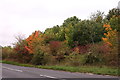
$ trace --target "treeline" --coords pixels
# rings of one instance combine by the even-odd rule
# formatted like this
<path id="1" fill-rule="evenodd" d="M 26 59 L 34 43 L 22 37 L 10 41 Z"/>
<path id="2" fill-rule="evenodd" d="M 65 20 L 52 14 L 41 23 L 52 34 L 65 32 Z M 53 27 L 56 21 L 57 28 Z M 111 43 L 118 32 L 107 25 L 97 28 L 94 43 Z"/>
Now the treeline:
<path id="1" fill-rule="evenodd" d="M 118 34 L 120 31 L 120 23 L 119 25 L 120 19 L 120 10 L 116 8 L 114 8 L 108 11 L 110 12 L 105 16 L 103 12 L 98 11 L 94 14 L 90 16 L 90 19 L 84 20 L 82 20 L 78 18 L 75 16 L 69 18 L 65 20 L 64 21 L 62 25 L 58 25 L 51 27 L 53 28 L 48 28 L 44 31 L 46 32 L 37 31 L 33 32 L 29 37 L 25 39 L 21 39 L 20 37 L 17 38 L 18 42 L 16 43 L 15 44 L 13 48 L 9 47 L 3 47 L 2 50 L 2 58 L 5 60 L 10 60 L 19 62 L 24 63 L 28 63 L 38 65 L 68 65 L 72 66 L 87 65 L 87 64 L 92 65 L 109 65 L 116 66 L 118 63 L 118 43 L 120 39 L 120 38 L 118 35 Z"/>

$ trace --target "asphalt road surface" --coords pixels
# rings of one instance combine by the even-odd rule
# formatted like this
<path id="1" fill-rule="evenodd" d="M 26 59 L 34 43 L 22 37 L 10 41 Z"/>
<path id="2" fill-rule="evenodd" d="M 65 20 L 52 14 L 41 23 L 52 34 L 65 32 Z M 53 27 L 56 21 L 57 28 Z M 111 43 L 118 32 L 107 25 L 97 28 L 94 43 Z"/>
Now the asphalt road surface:
<path id="1" fill-rule="evenodd" d="M 119 80 L 118 77 L 114 76 L 103 75 L 99 75 L 87 73 L 70 72 L 62 71 L 55 70 L 41 69 L 30 67 L 24 67 L 18 66 L 7 64 L 2 64 L 2 78 L 6 80 L 7 80 L 7 78 L 11 80 L 19 80 L 19 78 L 22 78 L 22 80 L 24 79 L 29 80 L 31 79 L 36 80 L 34 79 L 39 80 L 44 80 L 42 79 L 47 80 L 47 79 L 52 80 L 72 80 L 70 79 L 75 80 L 84 80 L 85 78 L 89 80 L 91 79 L 92 80 L 98 80 L 96 79 L 102 80 L 106 79 L 107 80 Z"/>

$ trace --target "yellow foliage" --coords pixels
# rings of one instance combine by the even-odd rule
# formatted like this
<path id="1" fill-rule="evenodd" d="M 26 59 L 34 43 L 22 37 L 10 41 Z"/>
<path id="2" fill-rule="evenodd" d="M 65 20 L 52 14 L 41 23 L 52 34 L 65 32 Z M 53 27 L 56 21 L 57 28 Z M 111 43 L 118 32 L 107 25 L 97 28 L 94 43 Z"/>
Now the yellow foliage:
<path id="1" fill-rule="evenodd" d="M 107 37 L 103 38 L 102 36 L 102 40 L 110 46 L 112 46 L 116 45 L 116 43 L 115 43 L 117 39 L 117 31 L 116 30 L 112 30 L 112 29 L 109 24 L 105 24 L 102 26 L 106 28 L 104 29 L 108 32 L 103 34 Z M 115 45 L 113 45 L 113 44 L 114 44 Z"/>

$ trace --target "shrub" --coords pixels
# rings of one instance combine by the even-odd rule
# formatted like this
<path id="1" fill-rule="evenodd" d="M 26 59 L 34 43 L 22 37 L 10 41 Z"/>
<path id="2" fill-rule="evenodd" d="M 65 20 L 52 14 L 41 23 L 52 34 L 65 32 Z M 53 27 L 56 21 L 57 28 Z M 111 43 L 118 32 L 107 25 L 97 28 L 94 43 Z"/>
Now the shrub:
<path id="1" fill-rule="evenodd" d="M 32 64 L 39 65 L 45 65 L 46 63 L 44 60 L 44 55 L 45 55 L 40 49 L 35 52 L 31 61 Z"/>
<path id="2" fill-rule="evenodd" d="M 70 53 L 70 55 L 65 57 L 65 60 L 64 65 L 73 66 L 78 66 L 83 65 L 84 61 L 85 61 L 84 58 L 85 54 L 79 54 L 79 52 L 74 51 Z"/>
<path id="3" fill-rule="evenodd" d="M 59 41 L 51 41 L 49 46 L 51 53 L 49 53 L 53 56 L 54 56 L 55 59 L 59 62 L 63 60 L 64 60 L 65 56 L 68 55 L 69 55 L 70 50 L 68 46 L 63 42 Z"/>
<path id="4" fill-rule="evenodd" d="M 28 50 L 27 50 L 25 46 L 26 46 L 26 41 L 24 40 L 22 40 L 18 42 L 15 44 L 14 50 L 16 54 L 17 60 L 20 62 L 25 63 L 29 63 L 32 57 L 32 53 L 31 55 Z"/>
<path id="5" fill-rule="evenodd" d="M 88 52 L 90 45 L 80 45 L 76 47 L 75 47 L 72 49 L 73 51 L 81 54 L 86 53 Z"/>
<path id="6" fill-rule="evenodd" d="M 111 66 L 116 66 L 120 64 L 118 64 L 119 62 L 119 58 L 118 51 L 118 47 L 114 47 L 116 48 L 112 48 L 111 52 L 103 55 L 104 60 L 105 64 Z"/>
<path id="7" fill-rule="evenodd" d="M 102 63 L 100 64 L 104 63 L 103 56 L 105 54 L 111 53 L 110 52 L 110 47 L 106 44 L 102 43 L 104 42 L 98 42 L 100 43 L 92 44 L 91 44 L 87 53 L 85 57 L 85 64 L 91 64 Z"/>
<path id="8" fill-rule="evenodd" d="M 106 65 L 111 66 L 118 66 L 118 54 L 107 54 L 105 55 L 104 56 L 104 61 Z"/>
<path id="9" fill-rule="evenodd" d="M 2 59 L 10 58 L 11 56 L 11 59 L 13 54 L 14 54 L 13 50 L 14 49 L 9 46 L 5 47 L 2 47 Z"/>
<path id="10" fill-rule="evenodd" d="M 85 64 L 94 64 L 102 61 L 102 59 L 99 55 L 91 53 L 90 51 L 85 57 Z"/>

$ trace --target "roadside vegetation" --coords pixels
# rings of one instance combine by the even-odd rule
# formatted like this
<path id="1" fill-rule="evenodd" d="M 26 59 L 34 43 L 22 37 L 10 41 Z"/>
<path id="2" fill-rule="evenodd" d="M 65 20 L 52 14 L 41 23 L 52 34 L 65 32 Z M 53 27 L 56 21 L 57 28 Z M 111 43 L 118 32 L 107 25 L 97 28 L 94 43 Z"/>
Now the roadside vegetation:
<path id="1" fill-rule="evenodd" d="M 17 37 L 18 42 L 14 43 L 14 47 L 13 48 L 9 46 L 3 47 L 2 48 L 2 55 L 3 63 L 7 63 L 12 64 L 23 66 L 36 66 L 40 68 L 44 68 L 62 70 L 74 72 L 89 72 L 99 74 L 101 74 L 118 75 L 118 71 L 120 60 L 119 61 L 120 54 L 118 53 L 119 47 L 118 48 L 119 44 L 120 37 L 119 32 L 120 34 L 120 10 L 116 8 L 114 8 L 108 11 L 110 12 L 106 15 L 102 12 L 98 11 L 90 16 L 90 19 L 84 20 L 79 19 L 75 16 L 68 18 L 64 21 L 62 25 L 58 25 L 54 26 L 51 28 L 47 28 L 44 32 L 38 31 L 33 32 L 28 38 L 22 39 L 21 37 Z"/>

